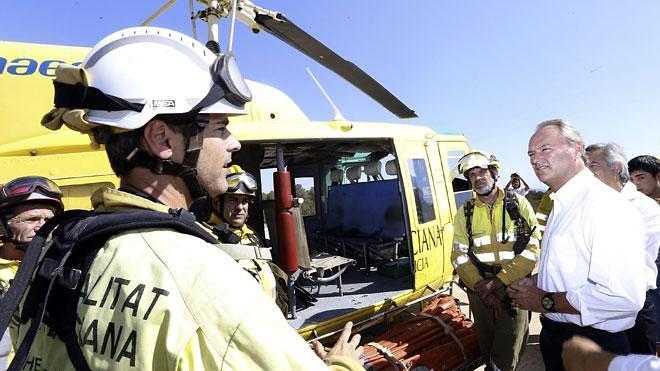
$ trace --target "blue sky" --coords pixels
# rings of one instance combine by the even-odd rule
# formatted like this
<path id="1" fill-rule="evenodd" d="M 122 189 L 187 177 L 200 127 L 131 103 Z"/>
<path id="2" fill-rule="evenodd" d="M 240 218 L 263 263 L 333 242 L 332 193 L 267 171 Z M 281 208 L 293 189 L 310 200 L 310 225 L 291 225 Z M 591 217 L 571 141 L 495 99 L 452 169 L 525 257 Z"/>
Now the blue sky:
<path id="1" fill-rule="evenodd" d="M 527 159 L 527 144 L 536 124 L 550 118 L 567 118 L 581 131 L 587 143 L 613 141 L 622 145 L 629 157 L 644 154 L 660 154 L 660 1 L 432 1 L 289 0 L 285 1 L 259 1 L 257 5 L 284 13 L 292 21 L 344 57 L 364 69 L 419 114 L 418 120 L 400 120 L 342 80 L 285 44 L 265 33 L 256 35 L 241 25 L 237 30 L 234 50 L 245 77 L 275 86 L 290 95 L 311 119 L 330 120 L 333 112 L 304 70 L 310 67 L 348 120 L 398 122 L 429 126 L 438 132 L 465 133 L 472 147 L 494 152 L 503 161 L 505 174 L 516 170 L 535 188 L 546 188 L 535 178 Z M 56 1 L 13 0 L 4 2 L 0 18 L 0 40 L 86 46 L 92 46 L 104 36 L 118 29 L 138 25 L 166 1 Z M 180 0 L 151 25 L 166 27 L 190 34 L 187 1 Z M 199 39 L 205 38 L 204 25 L 198 22 Z M 226 39 L 228 22 L 224 22 L 221 39 Z"/>

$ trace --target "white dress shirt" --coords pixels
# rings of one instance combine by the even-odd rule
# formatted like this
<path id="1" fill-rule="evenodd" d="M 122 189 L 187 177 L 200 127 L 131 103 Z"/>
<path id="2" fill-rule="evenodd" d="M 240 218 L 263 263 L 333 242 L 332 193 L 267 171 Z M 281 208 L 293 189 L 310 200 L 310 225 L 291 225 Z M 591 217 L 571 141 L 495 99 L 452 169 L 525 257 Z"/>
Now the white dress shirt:
<path id="1" fill-rule="evenodd" d="M 513 192 L 523 197 L 524 197 L 528 194 L 528 190 L 527 190 L 521 185 L 520 187 L 516 188 L 515 188 L 512 186 L 511 186 L 506 190 L 512 192 Z"/>
<path id="2" fill-rule="evenodd" d="M 631 354 L 626 356 L 616 356 L 610 363 L 607 370 L 610 371 L 660 371 L 660 359 L 654 355 Z"/>
<path id="3" fill-rule="evenodd" d="M 635 208 L 618 192 L 596 179 L 589 170 L 585 169 L 572 178 L 551 196 L 554 202 L 541 245 L 541 257 L 538 276 L 538 287 L 549 292 L 566 292 L 567 301 L 581 314 L 553 313 L 544 314 L 547 318 L 559 322 L 567 322 L 612 332 L 618 332 L 632 327 L 646 297 L 646 274 L 639 274 L 646 271 L 642 220 Z"/>
<path id="4" fill-rule="evenodd" d="M 660 247 L 660 206 L 652 199 L 637 190 L 635 185 L 631 182 L 627 182 L 621 191 L 622 195 L 633 204 L 640 214 L 643 220 L 645 232 L 646 262 L 647 270 L 647 290 L 651 290 L 656 288 L 657 274 L 657 266 L 655 262 L 658 256 L 658 250 Z"/>

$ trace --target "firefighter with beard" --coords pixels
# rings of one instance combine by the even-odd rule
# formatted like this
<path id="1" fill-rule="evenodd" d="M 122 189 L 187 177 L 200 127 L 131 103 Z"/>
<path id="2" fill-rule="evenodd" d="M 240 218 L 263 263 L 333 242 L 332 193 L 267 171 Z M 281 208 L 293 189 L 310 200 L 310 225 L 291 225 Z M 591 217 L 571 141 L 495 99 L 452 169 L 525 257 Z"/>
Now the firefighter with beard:
<path id="1" fill-rule="evenodd" d="M 528 311 L 513 307 L 506 296 L 506 287 L 521 278 L 530 275 L 535 266 L 539 249 L 539 232 L 535 230 L 537 224 L 532 206 L 525 198 L 496 186 L 499 175 L 500 163 L 494 155 L 480 151 L 473 151 L 460 158 L 454 173 L 467 179 L 476 194 L 476 198 L 466 201 L 459 209 L 455 217 L 455 226 L 451 261 L 462 283 L 467 287 L 469 300 L 478 332 L 479 345 L 483 357 L 487 362 L 487 370 L 514 370 L 518 364 L 528 336 Z"/>

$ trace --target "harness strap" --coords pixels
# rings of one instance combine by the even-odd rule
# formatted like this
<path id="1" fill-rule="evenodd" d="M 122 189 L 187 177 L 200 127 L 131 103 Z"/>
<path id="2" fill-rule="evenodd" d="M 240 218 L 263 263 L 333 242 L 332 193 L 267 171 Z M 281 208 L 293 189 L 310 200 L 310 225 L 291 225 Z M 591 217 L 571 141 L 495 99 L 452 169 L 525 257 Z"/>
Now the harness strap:
<path id="1" fill-rule="evenodd" d="M 489 265 L 485 263 L 478 259 L 473 250 L 474 245 L 472 227 L 472 218 L 474 209 L 475 201 L 474 199 L 470 199 L 465 202 L 464 207 L 464 212 L 466 220 L 466 229 L 468 241 L 468 250 L 467 254 L 469 258 L 477 268 L 481 275 L 484 276 L 488 273 L 488 274 L 495 275 L 501 270 L 501 267 L 494 265 Z"/>
<path id="2" fill-rule="evenodd" d="M 253 260 L 257 259 L 262 260 L 272 260 L 271 248 L 267 247 L 261 247 L 249 245 L 233 244 L 222 243 L 215 245 L 219 247 L 218 248 L 226 253 L 231 257 L 236 260 Z"/>
<path id="3" fill-rule="evenodd" d="M 519 211 L 517 197 L 511 192 L 506 192 L 503 202 L 502 221 L 502 243 L 507 243 L 509 239 L 505 226 L 506 222 L 506 214 L 509 214 L 510 219 L 513 221 L 516 227 L 516 240 L 512 249 L 515 255 L 518 255 L 524 251 L 529 241 L 534 229 L 530 229 L 528 222 L 522 217 Z M 480 272 L 483 277 L 486 274 L 496 275 L 501 271 L 501 267 L 497 265 L 491 265 L 481 262 L 473 251 L 474 245 L 472 227 L 472 219 L 475 203 L 475 199 L 470 199 L 465 202 L 464 207 L 464 212 L 466 220 L 466 228 L 468 243 L 468 251 L 467 255 Z"/>
<path id="4" fill-rule="evenodd" d="M 66 345 L 69 358 L 77 370 L 89 370 L 81 348 L 77 341 L 75 330 L 77 315 L 77 300 L 83 285 L 81 278 L 85 277 L 97 252 L 108 239 L 120 232 L 146 228 L 168 228 L 200 238 L 209 243 L 217 243 L 216 239 L 196 224 L 194 215 L 182 209 L 170 209 L 168 213 L 143 210 L 135 210 L 101 214 L 90 211 L 74 210 L 63 212 L 47 222 L 39 231 L 31 243 L 14 283 L 10 289 L 12 300 L 1 300 L 0 305 L 0 324 L 3 333 L 29 284 L 31 288 L 27 294 L 21 315 L 21 323 L 33 320 L 8 370 L 22 370 L 25 364 L 38 330 L 42 323 L 46 323 Z M 38 274 L 31 280 L 49 233 L 54 230 L 53 237 Z M 49 305 L 51 296 L 56 299 Z"/>

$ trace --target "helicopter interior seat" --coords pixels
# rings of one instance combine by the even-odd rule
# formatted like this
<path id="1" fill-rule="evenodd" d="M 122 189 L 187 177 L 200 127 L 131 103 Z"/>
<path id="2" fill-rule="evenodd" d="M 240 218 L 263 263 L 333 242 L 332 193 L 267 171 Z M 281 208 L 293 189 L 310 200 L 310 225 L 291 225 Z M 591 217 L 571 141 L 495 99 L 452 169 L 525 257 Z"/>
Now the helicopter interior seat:
<path id="1" fill-rule="evenodd" d="M 340 295 L 343 295 L 342 281 L 341 276 L 349 266 L 356 264 L 356 260 L 337 255 L 334 255 L 324 252 L 317 251 L 309 247 L 303 219 L 300 207 L 295 207 L 291 209 L 294 217 L 294 231 L 297 248 L 297 252 L 298 264 L 304 278 L 309 282 L 318 287 L 324 284 L 335 281 Z M 277 234 L 275 222 L 275 205 L 274 200 L 263 200 L 262 204 L 267 227 L 273 248 L 273 250 L 277 250 Z M 296 304 L 289 304 L 290 308 Z"/>
<path id="2" fill-rule="evenodd" d="M 386 174 L 392 176 L 398 176 L 398 170 L 396 166 L 396 161 L 397 160 L 393 159 L 386 162 L 385 167 Z"/>
<path id="3" fill-rule="evenodd" d="M 350 166 L 346 171 L 346 176 L 350 183 L 358 183 L 359 180 L 362 174 L 362 166 L 360 165 Z"/>
<path id="4" fill-rule="evenodd" d="M 402 248 L 405 243 L 405 229 L 404 214 L 399 182 L 397 178 L 384 180 L 356 183 L 328 187 L 327 214 L 325 222 L 326 231 L 333 231 L 323 236 L 327 246 L 340 246 L 335 251 L 340 251 L 342 255 L 353 257 L 359 260 L 367 273 L 374 267 L 376 262 L 384 262 L 398 260 L 406 249 Z M 377 165 L 368 165 L 370 177 L 378 177 L 375 170 L 379 170 Z"/>
<path id="5" fill-rule="evenodd" d="M 364 171 L 366 175 L 368 180 L 376 181 L 377 180 L 383 180 L 382 174 L 381 173 L 381 169 L 382 165 L 380 161 L 373 161 L 364 165 Z"/>
<path id="6" fill-rule="evenodd" d="M 309 247 L 301 210 L 299 207 L 292 208 L 294 222 L 295 234 L 297 249 L 298 264 L 302 272 L 302 276 L 314 285 L 319 286 L 329 282 L 336 281 L 340 297 L 343 295 L 342 282 L 341 276 L 348 267 L 357 263 L 354 259 L 315 250 Z"/>

